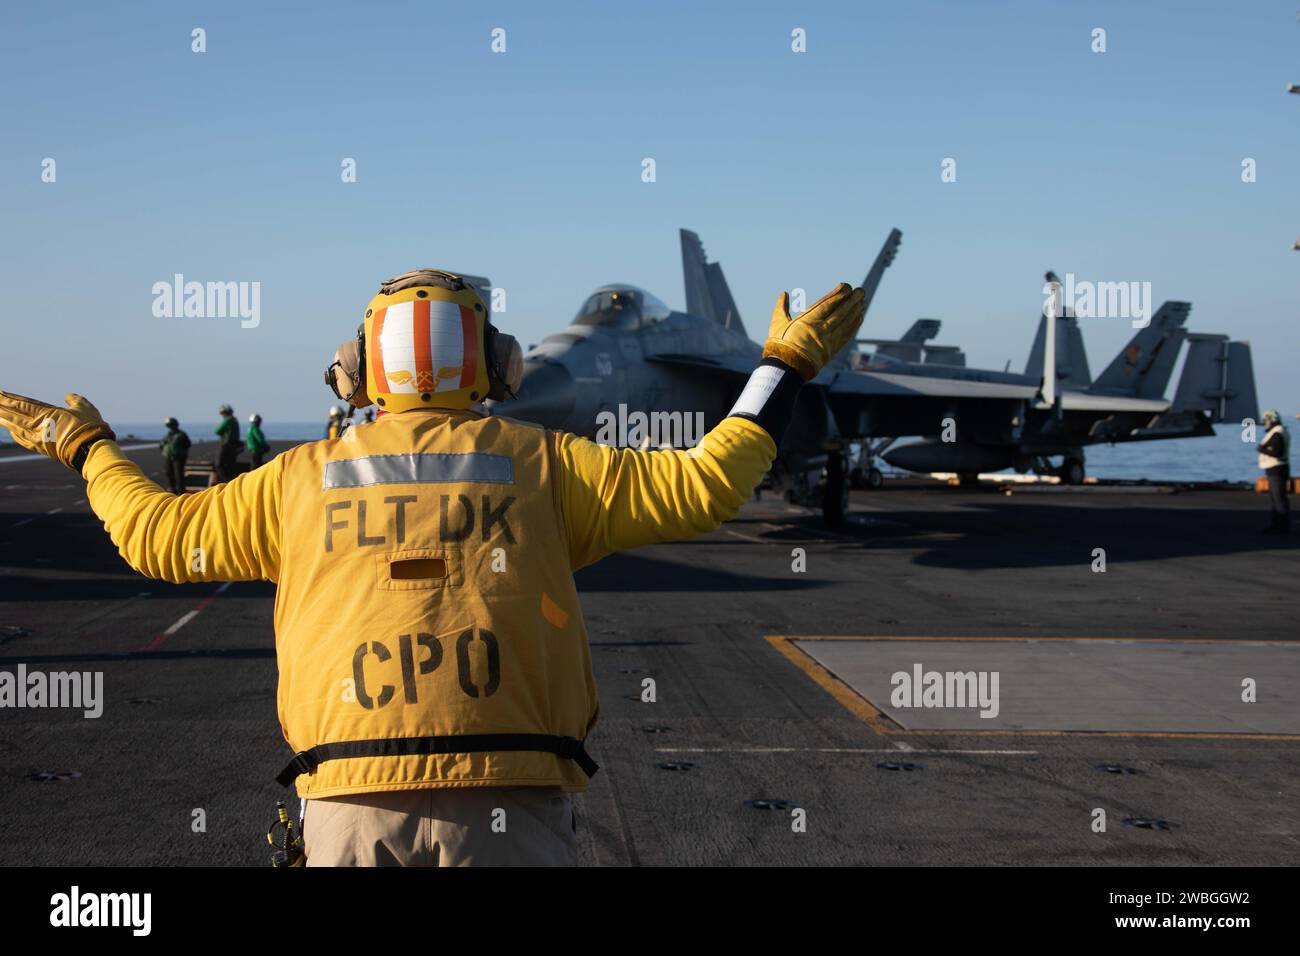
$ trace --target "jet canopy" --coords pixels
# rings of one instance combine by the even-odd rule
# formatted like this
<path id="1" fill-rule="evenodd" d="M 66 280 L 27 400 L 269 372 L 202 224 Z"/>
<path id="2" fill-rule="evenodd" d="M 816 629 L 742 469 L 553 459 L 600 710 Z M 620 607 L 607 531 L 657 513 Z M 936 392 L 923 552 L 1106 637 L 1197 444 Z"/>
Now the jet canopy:
<path id="1" fill-rule="evenodd" d="M 621 330 L 633 330 L 668 317 L 672 310 L 655 296 L 637 287 L 628 285 L 609 285 L 596 290 L 584 303 L 573 320 L 574 325 L 599 325 Z"/>

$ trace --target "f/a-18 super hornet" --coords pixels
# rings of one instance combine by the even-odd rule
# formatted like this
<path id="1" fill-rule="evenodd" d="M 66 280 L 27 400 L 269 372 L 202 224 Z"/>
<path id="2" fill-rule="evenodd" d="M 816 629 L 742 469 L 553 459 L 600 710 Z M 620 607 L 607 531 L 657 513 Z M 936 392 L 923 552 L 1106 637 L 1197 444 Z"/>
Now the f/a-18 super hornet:
<path id="1" fill-rule="evenodd" d="M 1070 308 L 1050 307 L 1054 322 L 1043 316 L 1024 373 L 966 368 L 963 353 L 952 347 L 926 347 L 924 343 L 938 331 L 938 320 L 919 320 L 901 341 L 859 340 L 877 346 L 874 353 L 857 352 L 848 362 L 860 374 L 840 380 L 829 398 L 841 433 L 866 440 L 863 462 L 880 453 L 891 466 L 918 472 L 950 472 L 969 480 L 978 473 L 1013 468 L 1021 472 L 1053 473 L 1069 484 L 1084 481 L 1085 445 L 1212 435 L 1212 424 L 1256 417 L 1257 403 L 1249 343 L 1230 341 L 1227 335 L 1188 333 L 1184 327 L 1191 307 L 1189 302 L 1166 301 L 1094 381 L 1091 377 L 1078 320 Z M 1173 401 L 1163 396 L 1185 342 L 1189 348 Z M 888 449 L 898 436 L 920 436 L 923 441 Z M 1055 274 L 1048 272 L 1046 289 L 1060 286 Z M 867 484 L 878 484 L 879 472 L 868 471 Z"/>
<path id="2" fill-rule="evenodd" d="M 828 522 L 840 521 L 847 500 L 843 445 L 856 441 L 888 442 L 900 436 L 939 437 L 892 450 L 885 459 L 901 469 L 954 472 L 966 478 L 986 470 L 1048 468 L 1051 456 L 1063 456 L 1059 471 L 1068 481 L 1082 481 L 1085 444 L 1211 434 L 1211 423 L 1254 415 L 1255 397 L 1248 345 L 1213 335 L 1188 335 L 1182 328 L 1190 305 L 1167 302 L 1095 383 L 1090 380 L 1077 321 L 1067 310 L 1041 328 L 1025 374 L 966 368 L 960 349 L 926 345 L 938 326 L 920 322 L 904 339 L 879 344 L 871 356 L 848 344 L 801 393 L 768 482 L 806 507 L 820 503 Z M 625 284 L 603 285 L 585 300 L 567 329 L 547 337 L 525 355 L 523 381 L 514 399 L 493 405 L 493 412 L 584 435 L 606 443 L 651 447 L 692 445 L 728 413 L 762 352 L 749 338 L 719 264 L 707 260 L 697 234 L 680 231 L 687 309 L 676 312 L 647 291 Z M 868 306 L 899 247 L 902 233 L 893 229 L 863 282 Z M 1184 340 L 1192 345 L 1174 402 L 1161 398 Z"/>
<path id="3" fill-rule="evenodd" d="M 603 285 L 585 299 L 567 329 L 547 336 L 525 354 L 523 378 L 515 398 L 492 405 L 492 412 L 587 436 L 603 443 L 644 447 L 680 447 L 693 445 L 729 412 L 761 356 L 761 346 L 750 339 L 719 264 L 707 260 L 698 235 L 684 229 L 680 233 L 686 301 L 686 311 L 675 311 L 650 292 L 628 284 Z M 836 386 L 837 373 L 820 375 L 801 391 L 767 484 L 797 503 L 812 506 L 823 503 L 831 520 L 838 520 L 845 502 L 845 483 L 837 444 L 839 437 L 827 398 Z M 898 245 L 892 236 L 880 253 L 864 285 L 868 305 Z"/>

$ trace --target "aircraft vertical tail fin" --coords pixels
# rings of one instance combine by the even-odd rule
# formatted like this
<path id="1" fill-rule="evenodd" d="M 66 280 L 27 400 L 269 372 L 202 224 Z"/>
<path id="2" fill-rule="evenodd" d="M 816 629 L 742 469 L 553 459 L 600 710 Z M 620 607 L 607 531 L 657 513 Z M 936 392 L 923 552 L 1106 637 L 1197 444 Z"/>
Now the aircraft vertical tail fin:
<path id="1" fill-rule="evenodd" d="M 861 285 L 865 293 L 865 310 L 869 309 L 885 271 L 894 261 L 901 243 L 902 232 L 898 229 L 892 228 Z M 827 367 L 848 364 L 850 355 L 856 348 L 856 343 L 850 340 L 828 363 Z M 921 330 L 927 328 L 923 323 L 934 322 L 930 337 L 937 332 L 938 325 L 937 320 L 918 320 L 909 330 L 903 341 L 911 342 L 908 336 L 923 334 Z M 926 338 L 918 338 L 917 343 L 923 343 Z"/>
<path id="2" fill-rule="evenodd" d="M 724 326 L 746 334 L 739 312 L 719 263 L 708 263 L 700 237 L 692 231 L 681 228 L 680 233 L 687 312 L 700 317 L 711 319 Z"/>
<path id="3" fill-rule="evenodd" d="M 864 289 L 866 308 L 869 309 L 872 301 L 885 271 L 893 262 L 897 254 L 901 241 L 902 233 L 898 228 L 892 228 L 871 268 L 864 279 L 861 287 Z"/>
<path id="4" fill-rule="evenodd" d="M 1059 385 L 1085 389 L 1092 381 L 1084 344 L 1078 321 L 1072 310 L 1064 309 L 1065 314 L 1055 317 L 1054 340 L 1055 382 Z M 1040 320 L 1024 375 L 1043 379 L 1046 371 L 1044 364 L 1047 336 L 1047 319 L 1044 315 Z"/>
<path id="5" fill-rule="evenodd" d="M 1212 422 L 1239 422 L 1247 418 L 1258 420 L 1258 403 L 1249 343 L 1230 341 L 1228 335 L 1195 333 L 1186 335 L 1189 347 L 1172 407 L 1173 412 L 1208 411 Z"/>
<path id="6" fill-rule="evenodd" d="M 1156 312 L 1147 326 L 1139 330 L 1107 367 L 1093 385 L 1093 391 L 1155 399 L 1163 397 L 1187 333 L 1183 326 L 1190 312 L 1191 304 L 1187 302 L 1166 301 Z"/>

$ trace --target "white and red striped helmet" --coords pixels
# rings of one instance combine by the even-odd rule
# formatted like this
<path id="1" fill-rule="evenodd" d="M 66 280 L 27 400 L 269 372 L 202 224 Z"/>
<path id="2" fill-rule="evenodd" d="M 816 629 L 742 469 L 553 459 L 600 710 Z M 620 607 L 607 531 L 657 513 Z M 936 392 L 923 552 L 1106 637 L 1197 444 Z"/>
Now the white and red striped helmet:
<path id="1" fill-rule="evenodd" d="M 473 287 L 453 274 L 428 269 L 404 274 L 385 283 L 366 309 L 364 324 L 364 383 L 369 399 L 388 412 L 401 412 L 419 408 L 465 408 L 488 397 L 490 386 L 485 343 L 488 310 Z"/>

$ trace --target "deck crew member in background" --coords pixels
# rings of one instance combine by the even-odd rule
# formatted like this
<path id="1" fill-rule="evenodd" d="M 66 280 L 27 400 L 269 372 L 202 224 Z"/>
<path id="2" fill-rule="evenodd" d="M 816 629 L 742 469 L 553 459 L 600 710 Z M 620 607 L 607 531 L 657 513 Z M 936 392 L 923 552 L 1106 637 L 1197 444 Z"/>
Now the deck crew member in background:
<path id="1" fill-rule="evenodd" d="M 1276 410 L 1269 409 L 1262 414 L 1262 423 L 1265 429 L 1265 435 L 1259 446 L 1258 465 L 1267 477 L 1272 513 L 1270 525 L 1265 529 L 1266 533 L 1289 533 L 1291 524 L 1288 495 L 1290 479 L 1290 445 L 1289 434 Z"/>
<path id="2" fill-rule="evenodd" d="M 270 447 L 260 427 L 262 420 L 261 415 L 253 414 L 250 418 L 246 438 L 246 446 L 250 454 L 253 468 L 258 468 L 263 464 L 265 455 Z"/>
<path id="3" fill-rule="evenodd" d="M 572 572 L 615 551 L 698 536 L 735 514 L 770 467 L 800 388 L 858 331 L 864 313 L 864 292 L 842 284 L 793 320 L 782 292 L 758 366 L 728 416 L 691 449 L 644 451 L 603 446 L 573 435 L 485 413 L 483 399 L 508 397 L 519 384 L 523 357 L 517 341 L 492 327 L 485 305 L 468 281 L 427 268 L 389 280 L 369 304 L 358 336 L 340 348 L 325 376 L 339 398 L 361 408 L 374 402 L 386 413 L 348 440 L 307 442 L 273 458 L 267 465 L 181 501 L 158 490 L 120 450 L 95 407 L 75 394 L 64 409 L 0 392 L 0 420 L 21 444 L 56 457 L 86 475 L 89 502 L 129 565 L 149 576 L 172 581 L 269 580 L 277 583 L 275 622 L 281 727 L 296 756 L 277 779 L 306 799 L 304 832 L 308 865 L 570 864 L 578 858 L 572 798 L 598 769 L 584 745 L 599 712 L 591 656 Z M 205 550 L 205 565 L 190 560 L 195 547 Z M 42 423 L 54 418 L 57 440 Z"/>
<path id="4" fill-rule="evenodd" d="M 187 434 L 179 428 L 179 424 L 176 418 L 170 416 L 165 422 L 166 432 L 160 442 L 160 449 L 162 453 L 170 490 L 176 494 L 184 494 L 186 485 L 185 472 L 191 442 Z"/>
<path id="5" fill-rule="evenodd" d="M 242 448 L 240 437 L 240 428 L 230 405 L 224 404 L 219 409 L 221 419 L 215 431 L 220 441 L 216 467 L 218 480 L 224 482 L 234 478 L 237 470 L 236 459 Z"/>
<path id="6" fill-rule="evenodd" d="M 335 439 L 341 437 L 344 427 L 344 414 L 343 409 L 336 405 L 330 408 L 327 426 L 325 433 L 326 439 Z"/>

